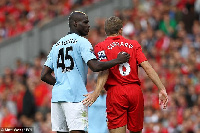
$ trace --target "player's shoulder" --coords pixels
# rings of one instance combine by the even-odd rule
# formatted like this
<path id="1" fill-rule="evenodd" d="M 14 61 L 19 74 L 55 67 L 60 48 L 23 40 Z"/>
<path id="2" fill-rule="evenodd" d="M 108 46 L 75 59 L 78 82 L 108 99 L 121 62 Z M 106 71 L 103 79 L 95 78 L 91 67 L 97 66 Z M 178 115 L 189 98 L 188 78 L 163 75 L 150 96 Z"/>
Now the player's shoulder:
<path id="1" fill-rule="evenodd" d="M 102 48 L 107 46 L 106 43 L 107 45 L 107 41 L 105 40 L 101 42 L 100 42 L 95 45 L 95 48 Z"/>
<path id="2" fill-rule="evenodd" d="M 86 43 L 90 43 L 87 38 L 81 36 L 75 33 L 70 33 L 72 34 L 68 34 L 62 38 L 60 39 L 67 40 L 71 40 L 69 39 L 75 40 L 80 43 L 83 42 L 84 43 L 88 42 Z"/>
<path id="3" fill-rule="evenodd" d="M 123 40 L 126 42 L 134 44 L 139 43 L 135 40 L 127 39 L 128 38 L 122 37 L 122 41 Z"/>
<path id="4" fill-rule="evenodd" d="M 125 38 L 123 38 L 126 42 L 133 45 L 133 47 L 140 47 L 140 45 L 137 40 L 132 40 Z"/>
<path id="5" fill-rule="evenodd" d="M 81 42 L 86 43 L 90 43 L 88 39 L 82 36 L 79 36 L 79 34 L 77 40 L 80 44 Z"/>

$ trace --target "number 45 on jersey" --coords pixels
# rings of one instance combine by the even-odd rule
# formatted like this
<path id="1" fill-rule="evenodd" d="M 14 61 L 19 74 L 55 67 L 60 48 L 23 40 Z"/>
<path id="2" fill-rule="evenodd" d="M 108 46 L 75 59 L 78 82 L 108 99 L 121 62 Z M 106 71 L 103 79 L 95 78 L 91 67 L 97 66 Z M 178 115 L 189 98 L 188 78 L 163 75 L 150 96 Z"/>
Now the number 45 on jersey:
<path id="1" fill-rule="evenodd" d="M 74 67 L 74 62 L 72 56 L 69 55 L 69 51 L 73 51 L 73 50 L 72 46 L 69 47 L 68 48 L 67 46 L 66 51 L 64 55 L 64 48 L 62 48 L 59 50 L 57 62 L 57 68 L 59 68 L 59 66 L 62 70 L 62 72 L 66 72 L 71 71 Z M 70 61 L 70 66 L 65 66 L 65 61 L 68 60 Z"/>

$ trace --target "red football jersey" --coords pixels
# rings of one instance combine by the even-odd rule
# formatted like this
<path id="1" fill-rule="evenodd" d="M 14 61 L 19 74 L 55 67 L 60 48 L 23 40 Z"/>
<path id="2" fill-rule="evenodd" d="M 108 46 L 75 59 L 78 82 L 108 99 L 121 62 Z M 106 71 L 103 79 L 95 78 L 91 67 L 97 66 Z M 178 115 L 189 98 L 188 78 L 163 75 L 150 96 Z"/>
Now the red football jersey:
<path id="1" fill-rule="evenodd" d="M 133 40 L 129 40 L 119 35 L 120 36 L 110 37 L 106 38 L 103 42 L 98 43 L 95 47 L 95 54 L 98 60 L 101 61 L 109 61 L 113 59 L 117 58 L 119 52 L 126 52 L 130 54 L 130 57 L 129 62 L 117 65 L 109 69 L 109 75 L 106 85 L 115 85 L 120 84 L 122 85 L 127 84 L 136 83 L 140 84 L 140 81 L 138 77 L 138 65 L 144 61 L 146 61 L 147 60 L 145 56 L 142 51 L 142 49 L 140 45 L 137 41 Z"/>

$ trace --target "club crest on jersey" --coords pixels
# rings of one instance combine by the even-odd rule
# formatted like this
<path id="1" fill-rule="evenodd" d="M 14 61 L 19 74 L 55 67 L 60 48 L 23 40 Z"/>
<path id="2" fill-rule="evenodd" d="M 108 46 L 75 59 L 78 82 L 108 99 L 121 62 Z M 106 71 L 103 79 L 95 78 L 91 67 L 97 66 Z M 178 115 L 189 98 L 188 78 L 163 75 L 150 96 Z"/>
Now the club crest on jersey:
<path id="1" fill-rule="evenodd" d="M 100 51 L 99 50 L 98 55 L 99 60 L 107 59 L 105 52 L 106 51 Z"/>

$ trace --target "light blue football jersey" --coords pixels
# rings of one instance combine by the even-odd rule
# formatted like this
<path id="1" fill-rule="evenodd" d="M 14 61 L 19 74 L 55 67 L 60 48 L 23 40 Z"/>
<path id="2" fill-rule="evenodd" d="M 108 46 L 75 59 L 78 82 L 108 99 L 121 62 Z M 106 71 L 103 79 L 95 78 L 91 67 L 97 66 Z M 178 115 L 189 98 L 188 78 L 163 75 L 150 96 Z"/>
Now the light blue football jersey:
<path id="1" fill-rule="evenodd" d="M 56 81 L 55 85 L 53 86 L 52 93 L 52 102 L 57 102 L 61 101 L 70 102 L 79 102 L 83 100 L 84 98 L 83 94 L 87 94 L 86 86 L 88 69 L 87 62 L 92 59 L 96 59 L 96 58 L 93 52 L 93 48 L 90 42 L 85 38 L 78 35 L 74 33 L 67 35 L 59 40 L 56 44 L 54 44 L 50 52 L 44 65 L 47 66 L 53 70 L 55 75 Z"/>

